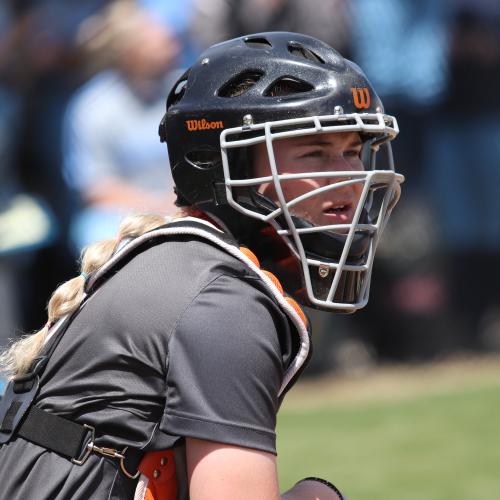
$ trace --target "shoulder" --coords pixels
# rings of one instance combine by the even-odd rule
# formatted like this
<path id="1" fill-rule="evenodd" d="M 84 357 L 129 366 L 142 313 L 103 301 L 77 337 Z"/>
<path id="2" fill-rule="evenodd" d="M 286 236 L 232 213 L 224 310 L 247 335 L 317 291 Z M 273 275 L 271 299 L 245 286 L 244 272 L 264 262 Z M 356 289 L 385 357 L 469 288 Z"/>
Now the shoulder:
<path id="1" fill-rule="evenodd" d="M 280 308 L 273 296 L 267 291 L 261 279 L 246 269 L 241 269 L 236 265 L 223 269 L 219 268 L 193 298 L 182 313 L 176 326 L 177 335 L 198 335 L 202 326 L 205 336 L 203 340 L 209 335 L 220 340 L 229 342 L 223 348 L 228 349 L 233 342 L 238 349 L 238 342 L 258 344 L 266 341 L 278 354 L 280 350 L 279 339 L 280 333 L 288 329 L 288 321 L 286 315 Z"/>
<path id="2" fill-rule="evenodd" d="M 293 333 L 287 316 L 259 275 L 242 262 L 218 248 L 206 244 L 200 248 L 194 244 L 192 250 L 199 249 L 192 254 L 195 261 L 193 268 L 199 270 L 199 276 L 203 278 L 179 315 L 171 335 L 170 349 L 174 357 L 177 349 L 184 351 L 186 356 L 201 356 L 200 363 L 204 363 L 210 357 L 212 366 L 225 365 L 235 370 L 261 373 L 264 378 L 266 374 L 280 377 L 293 352 Z M 201 256 L 202 266 L 197 267 Z"/>

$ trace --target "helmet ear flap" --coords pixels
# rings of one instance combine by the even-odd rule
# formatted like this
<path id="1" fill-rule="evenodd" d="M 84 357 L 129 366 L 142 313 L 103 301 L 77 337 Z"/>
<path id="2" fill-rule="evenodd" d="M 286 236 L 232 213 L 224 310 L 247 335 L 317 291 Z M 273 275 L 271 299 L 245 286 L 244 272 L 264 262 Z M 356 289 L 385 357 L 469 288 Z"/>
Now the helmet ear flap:
<path id="1" fill-rule="evenodd" d="M 247 178 L 250 176 L 252 168 L 252 153 L 250 147 L 244 147 L 227 150 L 227 162 L 230 172 L 230 179 L 240 179 Z M 246 187 L 233 188 L 233 196 L 237 199 L 239 203 L 245 204 L 245 199 L 250 199 L 250 188 Z M 218 190 L 218 201 L 216 198 L 216 205 L 220 206 L 222 204 L 227 205 L 226 188 L 224 180 L 222 178 L 221 181 L 216 183 Z M 221 204 L 220 200 L 224 200 Z"/>

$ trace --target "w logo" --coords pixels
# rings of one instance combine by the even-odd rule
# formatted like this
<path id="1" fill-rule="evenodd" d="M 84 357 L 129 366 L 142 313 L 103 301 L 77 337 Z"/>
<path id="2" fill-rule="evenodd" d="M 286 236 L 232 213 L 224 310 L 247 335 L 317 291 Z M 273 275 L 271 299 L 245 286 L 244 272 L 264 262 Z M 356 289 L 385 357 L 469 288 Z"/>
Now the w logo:
<path id="1" fill-rule="evenodd" d="M 353 96 L 353 101 L 355 106 L 359 109 L 366 109 L 370 107 L 371 99 L 368 87 L 358 88 L 351 88 Z"/>

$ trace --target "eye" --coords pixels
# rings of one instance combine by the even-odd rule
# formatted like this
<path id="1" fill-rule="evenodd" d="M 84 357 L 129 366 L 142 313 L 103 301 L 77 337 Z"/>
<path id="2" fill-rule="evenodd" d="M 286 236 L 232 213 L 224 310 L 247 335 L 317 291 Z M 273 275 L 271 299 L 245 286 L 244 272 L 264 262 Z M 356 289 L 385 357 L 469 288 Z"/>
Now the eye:
<path id="1" fill-rule="evenodd" d="M 305 153 L 299 156 L 299 159 L 304 158 L 321 158 L 327 155 L 326 154 L 322 149 L 318 149 L 316 150 L 312 150 Z"/>
<path id="2" fill-rule="evenodd" d="M 346 157 L 355 158 L 353 157 L 359 158 L 361 153 L 361 148 L 358 148 L 354 149 L 350 149 L 343 152 L 343 156 Z"/>

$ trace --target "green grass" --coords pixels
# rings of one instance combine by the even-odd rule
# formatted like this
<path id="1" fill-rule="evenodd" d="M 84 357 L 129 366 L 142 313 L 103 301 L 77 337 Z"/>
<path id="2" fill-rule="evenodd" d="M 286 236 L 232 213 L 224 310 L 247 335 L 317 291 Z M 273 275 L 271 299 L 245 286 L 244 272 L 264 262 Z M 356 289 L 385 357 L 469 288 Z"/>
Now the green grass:
<path id="1" fill-rule="evenodd" d="M 278 417 L 278 463 L 282 490 L 288 489 L 300 478 L 312 475 L 327 478 L 333 482 L 352 500 L 500 500 L 500 381 L 481 387 L 449 390 L 438 394 L 419 394 L 396 401 L 359 401 L 341 405 L 329 404 L 313 405 L 306 408 L 284 406 Z"/>

